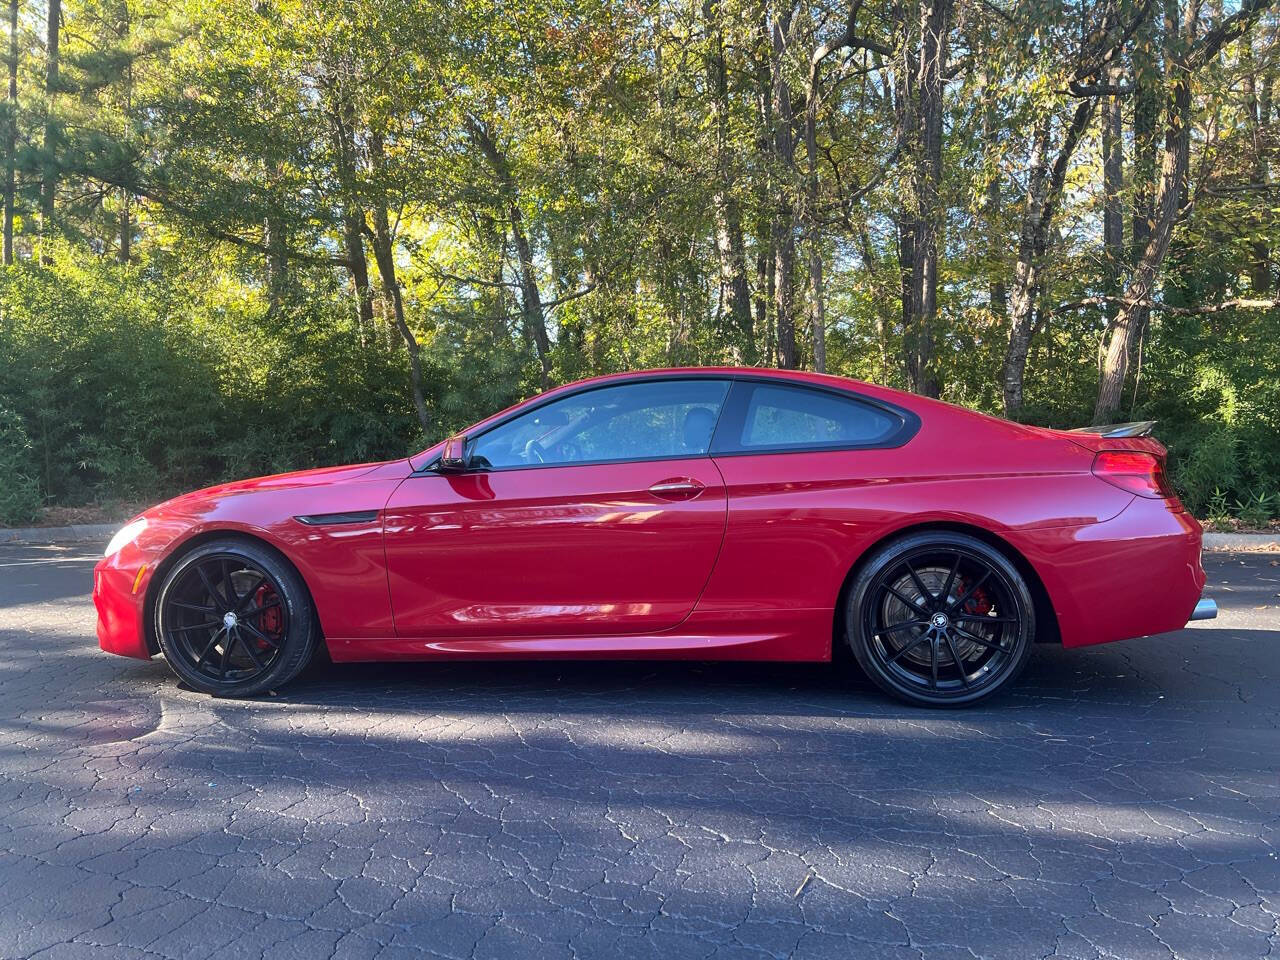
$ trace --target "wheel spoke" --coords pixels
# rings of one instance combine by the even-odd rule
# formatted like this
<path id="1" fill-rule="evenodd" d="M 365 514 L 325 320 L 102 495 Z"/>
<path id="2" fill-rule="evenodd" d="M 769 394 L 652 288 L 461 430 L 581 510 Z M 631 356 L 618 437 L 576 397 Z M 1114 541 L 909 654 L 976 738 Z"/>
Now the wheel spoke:
<path id="1" fill-rule="evenodd" d="M 227 639 L 223 646 L 222 655 L 219 672 L 219 680 L 225 680 L 229 665 L 230 659 L 230 652 L 238 635 L 236 631 L 227 631 Z"/>
<path id="2" fill-rule="evenodd" d="M 221 627 L 211 638 L 196 662 L 196 668 L 199 669 L 203 664 L 206 659 L 213 650 L 223 632 Z"/>
<path id="3" fill-rule="evenodd" d="M 278 649 L 278 645 L 263 633 L 250 624 L 242 620 L 238 625 L 248 631 L 252 636 L 266 644 L 273 649 Z"/>
<path id="4" fill-rule="evenodd" d="M 236 633 L 242 647 L 258 669 L 260 671 L 265 668 L 264 662 L 260 659 L 256 651 L 252 648 L 252 644 L 246 642 L 239 634 L 237 629 Z"/>
<path id="5" fill-rule="evenodd" d="M 176 633 L 209 628 L 219 626 L 222 621 L 215 620 L 202 623 L 189 625 L 172 628 L 172 632 Z"/>
<path id="6" fill-rule="evenodd" d="M 234 571 L 225 559 L 222 563 L 223 576 L 223 580 L 228 608 L 232 610 L 238 609 L 241 599 L 234 582 Z"/>
<path id="7" fill-rule="evenodd" d="M 205 588 L 208 592 L 214 604 L 215 609 L 220 608 L 225 608 L 225 603 L 224 599 L 216 589 L 201 565 L 197 564 L 195 568 L 196 572 Z"/>
<path id="8" fill-rule="evenodd" d="M 912 580 L 919 591 L 922 598 L 929 600 L 937 599 L 933 593 L 929 590 L 911 564 L 908 560 L 903 560 L 904 564 Z"/>
<path id="9" fill-rule="evenodd" d="M 281 606 L 280 600 L 276 599 L 242 612 L 238 615 L 242 623 L 246 618 L 255 617 L 270 609 Z"/>
<path id="10" fill-rule="evenodd" d="M 949 634 L 944 634 L 945 641 L 949 652 L 956 666 L 957 671 L 962 684 L 966 689 L 970 687 L 970 683 L 963 663 L 957 654 L 955 647 Z"/>
<path id="11" fill-rule="evenodd" d="M 265 576 L 258 575 L 256 582 L 249 587 L 244 594 L 238 596 L 235 606 L 236 613 L 241 609 L 267 581 Z"/>
<path id="12" fill-rule="evenodd" d="M 906 653 L 928 640 L 929 636 L 924 634 L 914 640 L 898 650 L 890 657 L 885 662 L 891 664 L 895 662 Z"/>
<path id="13" fill-rule="evenodd" d="M 972 584 L 962 597 L 949 606 L 951 610 L 962 610 L 965 603 L 968 602 L 977 591 L 986 581 L 990 576 L 992 571 L 989 567 L 976 582 Z"/>
<path id="14" fill-rule="evenodd" d="M 955 629 L 958 634 L 965 639 L 991 649 L 1007 652 L 1007 648 L 997 642 L 991 641 L 978 635 L 965 630 L 956 624 Z"/>
<path id="15" fill-rule="evenodd" d="M 238 594 L 235 588 L 233 574 L 228 561 L 225 557 L 220 560 L 220 568 L 222 575 L 222 581 L 224 589 L 224 595 L 228 609 L 234 609 L 238 598 Z"/>
<path id="16" fill-rule="evenodd" d="M 938 672 L 939 668 L 938 657 L 938 645 L 935 638 L 930 644 L 931 663 L 930 676 L 930 688 L 936 690 L 938 687 Z"/>
<path id="17" fill-rule="evenodd" d="M 177 600 L 171 600 L 168 605 L 191 611 L 209 614 L 216 614 L 218 609 L 214 606 L 199 605 Z"/>
<path id="18" fill-rule="evenodd" d="M 878 632 L 882 634 L 895 632 L 906 627 L 916 627 L 925 626 L 928 621 L 920 620 L 907 620 L 891 626 L 882 628 Z"/>
<path id="19" fill-rule="evenodd" d="M 895 597 L 921 615 L 927 617 L 929 612 L 916 601 L 904 595 L 891 585 L 886 584 L 885 589 Z"/>
<path id="20" fill-rule="evenodd" d="M 961 554 L 955 553 L 955 561 L 948 575 L 939 597 L 945 604 L 950 594 L 951 590 L 954 585 L 961 559 Z"/>

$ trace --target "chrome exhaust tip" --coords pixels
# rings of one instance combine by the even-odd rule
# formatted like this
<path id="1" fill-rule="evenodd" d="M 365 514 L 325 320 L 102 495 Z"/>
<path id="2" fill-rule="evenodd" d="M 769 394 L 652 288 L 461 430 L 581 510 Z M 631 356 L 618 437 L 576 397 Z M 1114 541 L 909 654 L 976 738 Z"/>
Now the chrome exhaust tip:
<path id="1" fill-rule="evenodd" d="M 1218 613 L 1217 603 L 1212 598 L 1201 598 L 1195 606 L 1190 618 L 1191 621 L 1215 619 Z"/>

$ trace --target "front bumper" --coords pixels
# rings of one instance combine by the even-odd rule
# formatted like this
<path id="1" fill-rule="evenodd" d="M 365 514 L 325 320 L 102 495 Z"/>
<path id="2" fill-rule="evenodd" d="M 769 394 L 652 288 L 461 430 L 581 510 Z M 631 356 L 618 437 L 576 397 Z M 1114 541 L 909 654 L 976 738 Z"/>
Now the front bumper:
<path id="1" fill-rule="evenodd" d="M 101 649 L 111 653 L 148 660 L 152 655 L 146 636 L 144 608 L 150 569 L 138 557 L 132 563 L 123 555 L 130 547 L 111 557 L 105 558 L 96 565 L 93 576 L 93 599 L 97 613 L 97 635 Z"/>

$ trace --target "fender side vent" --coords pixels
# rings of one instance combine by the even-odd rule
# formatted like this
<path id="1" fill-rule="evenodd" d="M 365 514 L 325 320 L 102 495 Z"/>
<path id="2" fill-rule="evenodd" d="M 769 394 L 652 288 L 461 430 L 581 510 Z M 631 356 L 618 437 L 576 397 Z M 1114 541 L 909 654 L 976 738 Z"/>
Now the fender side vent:
<path id="1" fill-rule="evenodd" d="M 305 515 L 295 515 L 294 519 L 303 524 L 313 526 L 351 524 L 372 522 L 379 515 L 377 510 L 360 511 Z"/>

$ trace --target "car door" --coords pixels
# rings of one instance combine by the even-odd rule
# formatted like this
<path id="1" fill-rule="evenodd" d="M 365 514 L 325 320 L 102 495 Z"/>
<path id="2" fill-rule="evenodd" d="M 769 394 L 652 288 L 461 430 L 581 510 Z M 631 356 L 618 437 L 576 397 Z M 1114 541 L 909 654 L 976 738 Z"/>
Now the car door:
<path id="1" fill-rule="evenodd" d="M 707 450 L 730 383 L 723 378 L 645 379 L 594 387 L 524 409 L 467 440 L 468 469 L 458 473 L 421 472 L 402 483 L 385 507 L 385 540 L 390 592 L 397 634 L 407 638 L 543 637 L 649 633 L 675 626 L 690 614 L 711 573 L 725 532 L 726 510 L 724 483 Z"/>
<path id="2" fill-rule="evenodd" d="M 751 611 L 762 618 L 772 611 L 822 610 L 827 618 L 857 544 L 883 521 L 882 498 L 890 495 L 901 457 L 898 448 L 913 435 L 919 420 L 911 413 L 871 399 L 815 385 L 743 377 L 734 384 L 716 431 L 712 454 L 726 484 L 729 508 L 726 538 L 713 576 L 698 607 L 704 613 Z"/>

